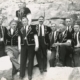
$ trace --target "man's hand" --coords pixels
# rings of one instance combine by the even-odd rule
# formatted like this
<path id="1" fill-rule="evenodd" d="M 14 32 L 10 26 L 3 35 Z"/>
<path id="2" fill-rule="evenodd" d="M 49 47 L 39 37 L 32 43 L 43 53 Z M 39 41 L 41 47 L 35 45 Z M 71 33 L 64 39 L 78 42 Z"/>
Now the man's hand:
<path id="1" fill-rule="evenodd" d="M 20 54 L 21 51 L 21 47 L 18 48 Z"/>
<path id="2" fill-rule="evenodd" d="M 0 41 L 3 41 L 3 38 L 1 38 Z"/>
<path id="3" fill-rule="evenodd" d="M 37 46 L 35 46 L 35 51 L 38 51 L 39 47 Z"/>
<path id="4" fill-rule="evenodd" d="M 54 47 L 61 45 L 61 43 L 57 43 L 59 42 L 55 43 L 51 46 Z"/>
<path id="5" fill-rule="evenodd" d="M 75 48 L 76 48 L 80 47 L 80 45 L 76 45 Z"/>

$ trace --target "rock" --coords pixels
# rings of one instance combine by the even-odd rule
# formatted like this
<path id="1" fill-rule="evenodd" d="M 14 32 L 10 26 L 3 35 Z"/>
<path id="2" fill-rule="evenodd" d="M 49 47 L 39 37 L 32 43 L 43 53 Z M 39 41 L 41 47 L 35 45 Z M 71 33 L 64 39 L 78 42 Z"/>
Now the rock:
<path id="1" fill-rule="evenodd" d="M 2 77 L 1 80 L 8 80 L 6 78 Z"/>
<path id="2" fill-rule="evenodd" d="M 11 20 L 12 19 L 15 17 L 15 13 L 17 9 L 18 11 L 18 7 L 17 2 L 24 1 L 27 3 L 27 7 L 29 7 L 31 11 L 32 15 L 32 22 L 33 20 L 32 24 L 37 24 L 38 22 L 37 21 L 40 15 L 41 16 L 45 16 L 45 18 L 48 22 L 47 25 L 49 26 L 50 25 L 49 20 L 51 20 L 57 24 L 58 24 L 58 21 L 54 19 L 60 19 L 68 17 L 69 15 L 76 14 L 80 14 L 80 1 L 78 0 L 74 1 L 76 0 L 5 0 L 7 1 L 3 0 L 0 0 L 1 3 L 0 6 L 1 9 L 0 12 L 3 16 L 7 17 L 7 20 L 3 23 L 5 27 L 6 26 L 7 26 Z M 12 13 L 13 11 L 13 15 Z M 45 23 L 46 25 L 46 22 Z"/>
<path id="3" fill-rule="evenodd" d="M 76 80 L 80 79 L 80 73 L 78 69 L 79 68 L 74 68 L 72 72 L 69 77 L 69 80 Z"/>
<path id="4" fill-rule="evenodd" d="M 0 60 L 0 69 L 1 71 L 6 70 L 8 70 L 12 68 L 12 66 L 9 56 L 3 56 L 5 57 L 1 57 Z"/>

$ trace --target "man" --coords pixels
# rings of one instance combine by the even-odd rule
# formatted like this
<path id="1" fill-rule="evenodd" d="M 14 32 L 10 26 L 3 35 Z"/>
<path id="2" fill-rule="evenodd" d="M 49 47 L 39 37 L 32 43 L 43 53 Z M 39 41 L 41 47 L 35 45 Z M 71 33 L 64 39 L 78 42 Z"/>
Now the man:
<path id="1" fill-rule="evenodd" d="M 73 43 L 72 39 L 74 31 L 72 26 L 71 25 L 71 19 L 66 19 L 66 24 L 67 28 L 64 34 L 63 39 L 61 43 L 59 43 L 60 47 L 59 54 L 59 59 L 63 66 L 72 66 L 72 62 L 71 64 L 72 58 L 70 58 L 70 55 L 73 55 L 73 51 L 72 44 Z M 71 61 L 68 61 L 69 60 Z"/>
<path id="2" fill-rule="evenodd" d="M 72 32 L 73 32 L 72 20 L 71 18 L 67 18 L 65 21 L 66 26 L 67 28 L 66 29 L 67 31 Z M 70 30 L 71 31 L 69 31 L 69 30 Z"/>
<path id="3" fill-rule="evenodd" d="M 57 57 L 58 55 L 58 60 L 59 58 L 59 50 L 57 50 L 57 46 L 58 48 L 59 46 L 54 45 L 57 44 L 61 42 L 62 42 L 63 36 L 65 30 L 65 26 L 63 24 L 59 24 L 56 31 L 55 32 L 53 27 L 52 29 L 53 29 L 52 33 L 54 34 L 50 37 L 52 37 L 51 42 L 51 53 L 52 51 L 51 57 L 52 57 L 50 61 L 50 66 L 52 67 L 56 66 L 60 66 L 61 64 L 60 65 L 59 61 L 57 61 Z M 59 65 L 57 65 L 58 62 Z M 56 33 L 56 34 L 55 35 L 55 33 Z M 57 53 L 58 53 L 58 54 L 57 54 Z"/>
<path id="4" fill-rule="evenodd" d="M 55 40 L 56 36 L 56 24 L 53 24 L 51 27 L 52 30 L 50 34 L 50 43 L 51 53 L 50 62 L 49 60 L 50 64 L 50 67 L 54 67 L 56 55 L 56 48 L 51 46 L 56 42 L 56 38 Z"/>
<path id="5" fill-rule="evenodd" d="M 36 29 L 38 34 L 39 42 L 39 46 L 38 57 L 38 61 L 41 74 L 42 73 L 47 71 L 47 49 L 51 48 L 50 47 L 50 43 L 49 34 L 51 31 L 50 27 L 44 25 L 44 17 L 42 16 L 40 16 L 38 20 L 40 22 L 38 23 L 40 24 L 36 25 Z"/>
<path id="6" fill-rule="evenodd" d="M 30 24 L 31 20 L 31 13 L 30 9 L 26 7 L 26 3 L 24 2 L 20 2 L 19 4 L 18 2 L 19 10 L 16 11 L 16 16 L 20 22 L 21 21 L 22 21 L 23 16 L 24 17 L 27 17 L 29 21 Z"/>
<path id="7" fill-rule="evenodd" d="M 76 67 L 80 66 L 80 64 L 77 62 L 79 62 L 80 54 L 80 26 L 77 24 L 74 25 L 74 30 L 73 41 L 74 49 L 74 53 L 75 65 Z"/>
<path id="8" fill-rule="evenodd" d="M 4 36 L 5 38 L 5 42 L 6 46 L 5 51 L 10 58 L 10 59 L 12 63 L 12 80 L 14 80 L 14 78 L 16 74 L 20 68 L 20 66 L 18 62 L 19 52 L 20 51 L 18 45 L 19 36 L 18 35 L 17 22 L 14 20 L 12 20 L 9 25 L 10 25 L 10 29 L 6 29 L 5 27 L 5 32 Z"/>
<path id="9" fill-rule="evenodd" d="M 28 60 L 28 76 L 29 80 L 33 79 L 32 78 L 32 74 L 34 59 L 35 51 L 37 51 L 39 46 L 37 32 L 36 33 L 35 25 L 30 25 L 29 27 L 28 23 L 28 19 L 25 17 L 23 17 L 22 20 L 23 26 L 20 31 L 20 38 L 19 42 L 21 45 L 21 55 L 20 68 L 20 78 L 23 80 L 23 79 L 25 75 L 26 66 L 27 58 Z"/>
<path id="10" fill-rule="evenodd" d="M 5 29 L 2 25 L 3 21 L 3 18 L 0 14 L 0 57 L 4 56 L 5 54 L 5 48 L 4 37 Z"/>
<path id="11" fill-rule="evenodd" d="M 28 25 L 32 24 L 31 23 L 31 13 L 30 9 L 26 7 L 26 3 L 24 2 L 19 2 L 18 4 L 19 8 L 20 9 L 16 11 L 16 18 L 14 19 L 18 20 L 18 25 L 17 26 L 19 30 L 21 29 L 22 25 L 22 18 L 24 17 L 28 18 Z"/>

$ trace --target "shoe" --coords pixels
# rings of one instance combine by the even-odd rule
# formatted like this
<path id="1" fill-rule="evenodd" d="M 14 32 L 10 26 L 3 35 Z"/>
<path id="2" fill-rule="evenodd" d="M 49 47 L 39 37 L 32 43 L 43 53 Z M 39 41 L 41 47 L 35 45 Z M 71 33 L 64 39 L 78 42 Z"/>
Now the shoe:
<path id="1" fill-rule="evenodd" d="M 43 70 L 40 70 L 40 73 L 43 74 Z"/>
<path id="2" fill-rule="evenodd" d="M 31 80 L 32 80 L 32 76 L 28 76 L 28 79 Z"/>
<path id="3" fill-rule="evenodd" d="M 23 78 L 21 77 L 19 77 L 19 80 L 23 80 Z"/>
<path id="4" fill-rule="evenodd" d="M 14 76 L 12 76 L 11 80 L 14 80 Z"/>
<path id="5" fill-rule="evenodd" d="M 47 72 L 47 69 L 44 69 L 44 72 Z"/>

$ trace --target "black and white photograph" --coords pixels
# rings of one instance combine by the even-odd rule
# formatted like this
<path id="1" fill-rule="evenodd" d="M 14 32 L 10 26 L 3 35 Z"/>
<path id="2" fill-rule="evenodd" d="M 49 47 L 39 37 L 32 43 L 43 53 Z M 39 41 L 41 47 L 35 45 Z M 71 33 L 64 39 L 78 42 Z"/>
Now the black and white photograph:
<path id="1" fill-rule="evenodd" d="M 0 0 L 0 80 L 80 80 L 80 0 Z"/>

